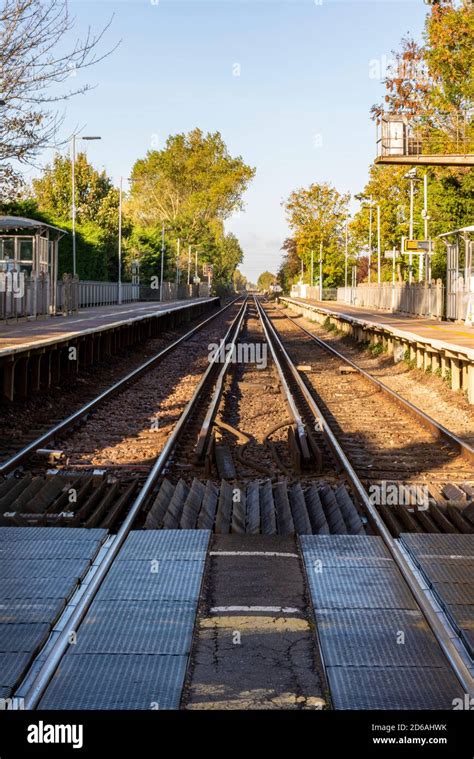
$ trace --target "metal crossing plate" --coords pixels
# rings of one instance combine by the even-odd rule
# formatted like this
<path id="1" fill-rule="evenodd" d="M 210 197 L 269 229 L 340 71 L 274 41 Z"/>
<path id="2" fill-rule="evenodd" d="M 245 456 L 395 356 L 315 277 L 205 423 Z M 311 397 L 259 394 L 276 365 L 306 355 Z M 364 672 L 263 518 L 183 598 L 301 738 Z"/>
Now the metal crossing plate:
<path id="1" fill-rule="evenodd" d="M 151 560 L 156 559 L 179 560 L 199 560 L 204 561 L 206 554 L 211 533 L 209 530 L 146 530 L 142 531 L 132 531 L 128 537 L 118 556 L 116 561 L 131 560 Z"/>
<path id="2" fill-rule="evenodd" d="M 474 584 L 469 585 L 461 584 L 440 583 L 434 582 L 432 586 L 433 591 L 445 606 L 453 604 L 460 605 L 474 605 Z"/>
<path id="3" fill-rule="evenodd" d="M 39 705 L 39 709 L 106 709 L 130 710 L 171 709 L 178 709 L 185 673 L 187 656 L 165 656 L 125 654 L 84 654 L 80 657 L 66 654 Z"/>
<path id="4" fill-rule="evenodd" d="M 12 541 L 39 540 L 66 540 L 74 542 L 81 541 L 92 541 L 103 540 L 107 534 L 106 530 L 98 528 L 91 529 L 83 528 L 35 527 L 0 527 L 0 547 L 2 542 L 11 543 Z"/>
<path id="5" fill-rule="evenodd" d="M 433 667 L 446 665 L 446 660 L 428 625 L 419 611 L 391 609 L 322 609 L 315 612 L 324 661 L 327 666 L 362 667 Z"/>
<path id="6" fill-rule="evenodd" d="M 0 653 L 28 652 L 33 653 L 45 642 L 49 634 L 50 628 L 49 624 L 33 623 L 29 623 L 21 624 L 16 623 L 12 624 L 0 624 Z"/>
<path id="7" fill-rule="evenodd" d="M 196 603 L 157 601 L 94 601 L 83 624 L 79 628 L 76 645 L 70 648 L 71 655 L 80 655 L 84 653 L 137 654 L 163 654 L 184 655 L 189 654 L 196 610 Z"/>
<path id="8" fill-rule="evenodd" d="M 8 600 L 0 601 L 0 623 L 34 623 L 47 622 L 54 623 L 62 610 L 64 603 L 62 599 L 44 599 L 40 601 L 35 599 L 27 600 L 10 599 Z"/>
<path id="9" fill-rule="evenodd" d="M 0 578 L 4 580 L 12 578 L 24 578 L 28 577 L 38 579 L 64 577 L 70 578 L 77 577 L 82 577 L 90 565 L 89 559 L 62 559 L 0 559 Z"/>
<path id="10" fill-rule="evenodd" d="M 307 572 L 313 603 L 316 609 L 323 608 L 338 608 L 342 609 L 355 608 L 404 609 L 417 609 L 416 604 L 407 586 L 402 580 L 400 573 L 396 569 L 381 567 L 367 567 L 355 569 L 351 567 L 324 567 L 320 570 L 309 568 L 307 563 Z"/>
<path id="11" fill-rule="evenodd" d="M 34 540 L 13 541 L 9 542 L 4 541 L 0 541 L 0 560 L 11 560 L 16 559 L 20 560 L 57 559 L 75 559 L 88 558 L 94 556 L 100 545 L 100 541 L 88 541 L 44 540 L 38 539 Z"/>
<path id="12" fill-rule="evenodd" d="M 0 653 L 0 686 L 2 687 L 11 689 L 15 687 L 26 669 L 30 660 L 30 654 L 28 653 L 20 654 L 16 652 L 14 653 Z"/>
<path id="13" fill-rule="evenodd" d="M 357 535 L 303 535 L 299 538 L 305 560 L 312 562 L 319 559 L 325 566 L 368 567 L 377 567 L 392 566 L 393 562 L 381 538 L 377 537 Z"/>
<path id="14" fill-rule="evenodd" d="M 11 578 L 0 581 L 0 605 L 8 599 L 47 599 L 62 598 L 67 599 L 75 586 L 70 577 L 44 578 L 35 578 L 27 577 L 25 578 Z"/>
<path id="15" fill-rule="evenodd" d="M 437 558 L 431 560 L 423 559 L 418 562 L 421 570 L 429 582 L 448 583 L 473 584 L 474 580 L 474 561 L 463 559 L 458 559 Z"/>
<path id="16" fill-rule="evenodd" d="M 410 552 L 417 558 L 426 558 L 438 556 L 462 556 L 474 558 L 474 534 L 423 534 L 403 533 L 400 537 Z"/>
<path id="17" fill-rule="evenodd" d="M 362 710 L 387 709 L 404 710 L 452 710 L 454 698 L 464 698 L 461 686 L 452 671 L 446 668 L 409 667 L 389 668 L 328 667 L 327 672 L 333 702 L 336 709 L 348 710 L 353 709 Z"/>
<path id="18" fill-rule="evenodd" d="M 131 600 L 149 600 L 192 601 L 197 599 L 199 593 L 204 565 L 204 561 L 169 560 L 154 559 L 146 561 L 121 561 L 114 564 L 97 595 L 98 600 L 126 599 Z"/>

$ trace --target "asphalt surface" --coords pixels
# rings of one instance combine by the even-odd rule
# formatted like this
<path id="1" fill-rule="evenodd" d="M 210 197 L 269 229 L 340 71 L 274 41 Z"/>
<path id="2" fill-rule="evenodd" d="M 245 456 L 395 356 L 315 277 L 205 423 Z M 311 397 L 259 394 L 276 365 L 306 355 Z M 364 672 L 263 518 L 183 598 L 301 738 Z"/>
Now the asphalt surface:
<path id="1" fill-rule="evenodd" d="M 181 704 L 188 709 L 325 709 L 324 693 L 326 688 L 313 623 L 308 611 L 311 607 L 295 537 L 247 535 L 214 536 L 211 542 L 200 602 L 187 680 Z"/>

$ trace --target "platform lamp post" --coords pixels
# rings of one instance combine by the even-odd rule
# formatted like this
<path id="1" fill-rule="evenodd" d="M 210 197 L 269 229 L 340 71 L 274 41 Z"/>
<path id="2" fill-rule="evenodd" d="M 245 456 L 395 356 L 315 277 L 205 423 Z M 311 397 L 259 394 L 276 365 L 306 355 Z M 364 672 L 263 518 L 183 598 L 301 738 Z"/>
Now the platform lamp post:
<path id="1" fill-rule="evenodd" d="M 320 247 L 319 270 L 319 298 L 322 303 L 323 297 L 323 242 L 321 239 L 320 243 Z"/>
<path id="2" fill-rule="evenodd" d="M 347 301 L 348 277 L 348 219 L 346 219 L 345 230 L 345 290 L 344 295 L 346 303 Z"/>
<path id="3" fill-rule="evenodd" d="M 417 181 L 416 168 L 414 167 L 404 175 L 404 179 L 409 179 L 410 183 L 410 203 L 409 226 L 409 239 L 412 240 L 414 233 L 414 190 L 415 182 Z M 409 284 L 412 284 L 413 274 L 413 256 L 411 250 L 409 253 Z"/>
<path id="4" fill-rule="evenodd" d="M 368 283 L 370 286 L 371 282 L 371 276 L 372 254 L 373 250 L 372 246 L 373 240 L 373 213 L 374 203 L 372 195 L 368 198 L 362 194 L 355 195 L 356 199 L 361 202 L 362 207 L 367 206 L 369 209 L 369 224 L 368 247 L 368 273 L 367 271 Z M 365 204 L 364 201 L 368 201 Z"/>
<path id="5" fill-rule="evenodd" d="M 74 133 L 72 136 L 72 212 L 72 241 L 73 263 L 73 276 L 76 276 L 76 189 L 75 174 L 76 152 L 76 139 L 80 139 L 86 141 L 102 140 L 100 136 L 78 136 Z"/>
<path id="6" fill-rule="evenodd" d="M 187 276 L 187 282 L 188 286 L 190 285 L 190 281 L 191 261 L 191 245 L 188 245 L 188 257 Z"/>
<path id="7" fill-rule="evenodd" d="M 428 222 L 430 218 L 428 214 L 428 174 L 426 171 L 423 178 L 423 192 L 424 202 L 423 209 L 421 213 L 424 223 L 424 240 L 428 242 Z M 423 262 L 425 254 L 421 252 L 420 256 L 419 273 L 419 281 L 423 281 Z M 429 252 L 426 255 L 426 272 L 428 275 L 429 263 Z"/>
<path id="8" fill-rule="evenodd" d="M 163 220 L 162 227 L 162 241 L 161 250 L 160 283 L 160 304 L 163 300 L 163 288 L 164 266 L 165 244 L 165 224 Z"/>
<path id="9" fill-rule="evenodd" d="M 121 274 L 122 252 L 122 212 L 123 178 L 121 175 L 120 179 L 119 190 L 119 217 L 118 240 L 118 304 L 121 305 L 122 303 L 122 283 Z"/>
<path id="10" fill-rule="evenodd" d="M 180 251 L 180 238 L 178 238 L 177 241 L 176 263 L 176 284 L 178 287 L 179 283 L 179 277 L 180 269 L 179 271 Z"/>
<path id="11" fill-rule="evenodd" d="M 369 235 L 368 266 L 368 284 L 371 285 L 371 271 L 372 249 L 372 238 L 373 216 L 373 198 L 374 197 L 370 196 L 369 201 Z"/>
<path id="12" fill-rule="evenodd" d="M 379 203 L 376 207 L 377 209 L 377 282 L 379 286 L 381 283 L 381 208 Z"/>

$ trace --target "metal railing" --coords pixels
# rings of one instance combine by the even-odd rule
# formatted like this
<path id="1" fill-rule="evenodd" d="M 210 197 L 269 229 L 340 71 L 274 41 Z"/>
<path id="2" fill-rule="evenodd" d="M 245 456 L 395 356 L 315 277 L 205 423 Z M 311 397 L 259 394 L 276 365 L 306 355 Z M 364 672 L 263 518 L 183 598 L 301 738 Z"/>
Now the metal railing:
<path id="1" fill-rule="evenodd" d="M 66 274 L 57 282 L 55 294 L 48 273 L 13 272 L 0 272 L 0 320 L 27 318 L 34 318 L 51 314 L 55 312 L 66 315 L 75 312 L 79 309 L 119 304 L 119 290 L 117 282 L 79 281 L 76 277 Z M 162 289 L 162 300 L 167 301 L 210 296 L 210 289 L 207 283 L 192 285 L 164 282 Z M 160 289 L 132 283 L 121 283 L 121 300 L 123 304 L 142 301 L 160 301 Z M 54 303 L 54 293 L 57 297 Z"/>
<path id="2" fill-rule="evenodd" d="M 380 284 L 360 284 L 355 287 L 337 288 L 337 300 L 351 305 L 408 314 L 438 318 L 442 318 L 444 313 L 444 286 L 440 280 L 428 282 L 414 283 L 394 283 L 385 282 Z"/>
<path id="3" fill-rule="evenodd" d="M 66 314 L 79 309 L 119 304 L 119 289 L 117 282 L 78 281 L 65 276 L 62 282 L 58 282 L 57 295 L 57 309 Z M 166 301 L 209 296 L 209 288 L 207 284 L 191 285 L 164 282 L 162 289 L 162 300 Z M 160 301 L 161 289 L 138 284 L 128 283 L 122 283 L 121 290 L 121 300 L 122 304 L 141 301 Z"/>

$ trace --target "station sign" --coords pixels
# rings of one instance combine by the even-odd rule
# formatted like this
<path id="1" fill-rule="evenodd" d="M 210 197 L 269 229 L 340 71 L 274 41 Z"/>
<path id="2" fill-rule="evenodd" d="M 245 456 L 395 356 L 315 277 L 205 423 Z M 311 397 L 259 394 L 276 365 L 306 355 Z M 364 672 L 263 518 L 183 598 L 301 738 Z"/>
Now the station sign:
<path id="1" fill-rule="evenodd" d="M 419 253 L 431 252 L 432 243 L 428 240 L 416 240 L 404 239 L 404 252 Z"/>

